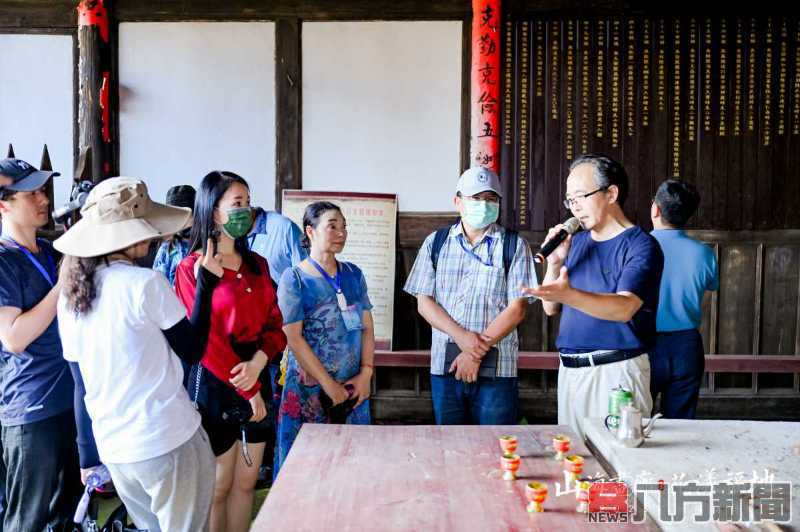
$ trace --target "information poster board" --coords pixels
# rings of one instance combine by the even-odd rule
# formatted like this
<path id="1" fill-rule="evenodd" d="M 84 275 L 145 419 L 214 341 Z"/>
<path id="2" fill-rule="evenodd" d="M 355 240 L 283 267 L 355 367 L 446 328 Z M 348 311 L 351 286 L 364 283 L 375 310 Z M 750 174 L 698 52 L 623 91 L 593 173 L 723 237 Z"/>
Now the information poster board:
<path id="1" fill-rule="evenodd" d="M 394 301 L 397 206 L 397 196 L 393 194 L 381 194 L 338 192 L 320 192 L 300 190 L 283 190 L 282 213 L 302 228 L 303 213 L 308 205 L 317 201 L 330 201 L 340 207 L 347 221 L 348 235 L 346 246 L 338 258 L 356 265 L 363 271 L 368 286 L 369 296 L 372 303 L 375 329 L 376 349 L 391 350 L 393 329 L 393 305 Z"/>

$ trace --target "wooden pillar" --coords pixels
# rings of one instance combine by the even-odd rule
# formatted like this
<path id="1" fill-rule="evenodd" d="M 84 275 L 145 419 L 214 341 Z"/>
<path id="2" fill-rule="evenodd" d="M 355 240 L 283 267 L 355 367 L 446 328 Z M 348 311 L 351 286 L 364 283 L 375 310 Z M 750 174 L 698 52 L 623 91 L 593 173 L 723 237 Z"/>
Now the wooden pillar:
<path id="1" fill-rule="evenodd" d="M 298 19 L 277 19 L 276 24 L 276 66 L 275 70 L 276 110 L 276 166 L 275 209 L 280 211 L 282 203 L 282 190 L 287 189 L 302 189 L 302 67 L 301 63 L 302 53 L 302 21 Z"/>
<path id="2" fill-rule="evenodd" d="M 461 123 L 460 128 L 461 132 L 460 147 L 460 174 L 472 166 L 470 153 L 471 137 L 471 61 L 472 56 L 471 43 L 472 29 L 471 22 L 471 18 L 465 18 L 462 24 L 462 69 L 461 73 L 462 77 L 461 106 Z"/>
<path id="3" fill-rule="evenodd" d="M 92 154 L 91 180 L 96 183 L 116 173 L 113 138 L 116 134 L 112 116 L 112 86 L 115 79 L 112 75 L 112 25 L 109 19 L 109 5 L 111 0 L 82 0 L 78 6 L 78 88 L 78 152 L 90 147 Z"/>

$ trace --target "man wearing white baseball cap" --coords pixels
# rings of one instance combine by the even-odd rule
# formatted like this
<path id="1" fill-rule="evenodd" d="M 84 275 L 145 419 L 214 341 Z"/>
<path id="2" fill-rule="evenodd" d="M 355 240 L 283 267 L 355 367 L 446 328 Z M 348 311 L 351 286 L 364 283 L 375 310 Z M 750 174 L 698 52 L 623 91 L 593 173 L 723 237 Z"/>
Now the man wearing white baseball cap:
<path id="1" fill-rule="evenodd" d="M 519 343 L 516 328 L 524 318 L 529 300 L 521 291 L 521 286 L 538 285 L 528 243 L 516 233 L 497 224 L 502 194 L 499 178 L 492 170 L 482 167 L 475 167 L 463 172 L 457 183 L 454 205 L 460 216 L 456 223 L 430 234 L 422 245 L 404 289 L 417 298 L 419 312 L 432 326 L 431 369 L 432 398 L 437 424 L 516 424 L 518 420 L 517 358 Z"/>

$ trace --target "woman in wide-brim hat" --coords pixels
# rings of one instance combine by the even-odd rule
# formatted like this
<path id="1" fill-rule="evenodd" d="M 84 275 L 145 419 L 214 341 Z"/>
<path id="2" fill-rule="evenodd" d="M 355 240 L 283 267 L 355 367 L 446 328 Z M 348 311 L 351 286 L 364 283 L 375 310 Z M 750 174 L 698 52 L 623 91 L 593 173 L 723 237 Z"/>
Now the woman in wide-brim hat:
<path id="1" fill-rule="evenodd" d="M 58 322 L 65 358 L 70 364 L 76 386 L 76 420 L 83 479 L 101 462 L 107 467 L 119 495 L 138 528 L 154 531 L 190 531 L 206 529 L 213 492 L 215 473 L 214 457 L 199 416 L 182 385 L 183 373 L 179 358 L 194 364 L 203 353 L 208 335 L 211 294 L 223 271 L 215 252 L 206 254 L 198 275 L 199 287 L 190 318 L 163 275 L 152 270 L 138 267 L 133 262 L 146 254 L 150 242 L 181 231 L 191 224 L 191 209 L 166 206 L 150 200 L 145 183 L 135 178 L 117 177 L 103 181 L 92 190 L 81 212 L 83 218 L 53 243 L 66 257 L 60 272 L 62 291 L 58 306 Z"/>

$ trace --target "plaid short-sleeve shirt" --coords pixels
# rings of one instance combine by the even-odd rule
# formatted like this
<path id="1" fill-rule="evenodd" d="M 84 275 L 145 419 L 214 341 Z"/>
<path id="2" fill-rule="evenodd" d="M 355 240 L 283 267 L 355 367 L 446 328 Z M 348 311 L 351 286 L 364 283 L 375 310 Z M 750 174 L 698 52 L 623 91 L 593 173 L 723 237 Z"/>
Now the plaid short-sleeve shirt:
<path id="1" fill-rule="evenodd" d="M 506 280 L 503 262 L 503 239 L 506 229 L 496 224 L 492 224 L 481 239 L 472 246 L 466 238 L 461 223 L 456 223 L 451 227 L 447 238 L 440 251 L 436 271 L 431 263 L 431 253 L 435 232 L 428 236 L 421 247 L 404 288 L 406 292 L 414 296 L 424 295 L 432 297 L 455 321 L 468 330 L 480 333 L 515 299 L 526 297 L 521 291 L 522 286 L 529 287 L 538 285 L 529 245 L 522 237 L 518 238 L 517 248 Z M 498 377 L 515 377 L 517 373 L 518 333 L 514 330 L 496 344 L 499 352 L 498 363 Z M 444 333 L 434 328 L 432 335 L 431 362 L 431 374 L 445 375 L 445 355 L 446 345 L 450 338 Z"/>

